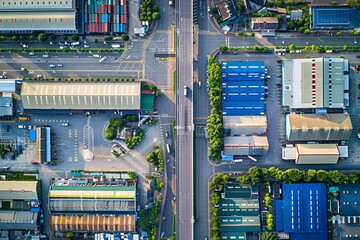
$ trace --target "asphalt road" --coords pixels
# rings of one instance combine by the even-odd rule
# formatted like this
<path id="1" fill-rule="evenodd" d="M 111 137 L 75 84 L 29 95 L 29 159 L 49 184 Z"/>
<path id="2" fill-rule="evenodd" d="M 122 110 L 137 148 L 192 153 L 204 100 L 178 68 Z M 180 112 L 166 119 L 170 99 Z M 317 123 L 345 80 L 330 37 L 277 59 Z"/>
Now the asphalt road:
<path id="1" fill-rule="evenodd" d="M 176 1 L 176 10 L 177 60 L 177 82 L 176 105 L 177 136 L 176 137 L 176 187 L 176 215 L 177 219 L 176 224 L 177 239 L 182 240 L 194 239 L 194 233 L 193 226 L 194 222 L 193 209 L 193 136 L 193 89 L 192 85 L 193 79 L 193 20 L 192 16 L 193 2 L 192 0 L 186 1 Z"/>

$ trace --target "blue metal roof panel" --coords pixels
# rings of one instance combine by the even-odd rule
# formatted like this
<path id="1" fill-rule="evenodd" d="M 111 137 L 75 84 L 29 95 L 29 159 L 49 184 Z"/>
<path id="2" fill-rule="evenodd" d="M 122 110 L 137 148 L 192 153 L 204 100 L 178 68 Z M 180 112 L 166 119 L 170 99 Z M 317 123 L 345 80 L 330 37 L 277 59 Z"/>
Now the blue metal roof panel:
<path id="1" fill-rule="evenodd" d="M 276 200 L 276 219 L 275 217 L 276 221 L 276 231 L 283 231 L 283 201 L 281 200 Z"/>
<path id="2" fill-rule="evenodd" d="M 245 62 L 237 61 L 235 62 L 222 62 L 221 65 L 222 72 L 255 72 L 264 73 L 265 71 L 265 65 L 263 61 L 253 61 Z"/>
<path id="3" fill-rule="evenodd" d="M 231 93 L 250 92 L 256 92 L 261 93 L 265 92 L 264 84 L 263 81 L 257 81 L 252 83 L 247 81 L 248 82 L 230 82 L 224 83 L 222 84 L 222 88 L 223 92 L 227 93 Z"/>
<path id="4" fill-rule="evenodd" d="M 255 109 L 259 109 L 264 108 L 264 102 L 262 101 L 241 101 L 239 102 L 223 102 L 222 107 L 222 109 L 227 109 L 231 110 L 232 109 L 236 110 Z"/>
<path id="5" fill-rule="evenodd" d="M 265 115 L 265 113 L 264 109 L 251 109 L 253 110 L 246 109 L 248 110 L 223 110 L 223 115 L 230 116 L 260 116 Z"/>
<path id="6" fill-rule="evenodd" d="M 341 216 L 356 216 L 360 215 L 360 205 L 355 202 L 359 202 L 360 194 L 360 185 L 358 184 L 341 184 L 340 187 L 340 210 Z"/>
<path id="7" fill-rule="evenodd" d="M 222 96 L 223 102 L 228 101 L 263 101 L 264 99 L 264 93 L 223 93 Z"/>
<path id="8" fill-rule="evenodd" d="M 30 129 L 29 134 L 29 140 L 32 141 L 36 141 L 36 130 L 34 129 Z"/>
<path id="9" fill-rule="evenodd" d="M 246 73 L 242 74 L 238 73 L 222 73 L 222 75 L 221 76 L 224 82 L 231 81 L 247 81 L 249 80 L 254 81 L 263 80 L 265 79 L 264 74 L 252 73 Z"/>
<path id="10" fill-rule="evenodd" d="M 0 92 L 15 92 L 16 90 L 16 85 L 14 80 L 3 80 L 1 81 L 0 82 Z"/>

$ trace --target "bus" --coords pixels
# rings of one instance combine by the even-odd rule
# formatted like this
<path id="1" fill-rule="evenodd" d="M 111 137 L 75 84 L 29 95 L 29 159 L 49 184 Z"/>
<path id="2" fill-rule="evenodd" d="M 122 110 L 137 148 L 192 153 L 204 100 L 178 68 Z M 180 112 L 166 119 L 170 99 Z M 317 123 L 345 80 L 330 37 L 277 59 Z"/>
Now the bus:
<path id="1" fill-rule="evenodd" d="M 26 121 L 30 120 L 30 117 L 28 116 L 22 115 L 24 116 L 19 116 L 19 121 Z"/>
<path id="2" fill-rule="evenodd" d="M 171 154 L 169 153 L 171 153 L 170 149 L 170 145 L 168 144 L 166 144 L 167 153 Z"/>

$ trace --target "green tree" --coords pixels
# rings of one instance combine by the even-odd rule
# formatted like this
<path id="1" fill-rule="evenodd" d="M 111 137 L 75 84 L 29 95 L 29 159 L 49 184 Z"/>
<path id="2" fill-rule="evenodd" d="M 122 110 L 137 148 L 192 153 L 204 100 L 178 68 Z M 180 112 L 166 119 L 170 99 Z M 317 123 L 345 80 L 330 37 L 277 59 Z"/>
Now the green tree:
<path id="1" fill-rule="evenodd" d="M 327 182 L 328 180 L 328 173 L 326 171 L 322 170 L 318 170 L 316 174 L 316 177 L 317 181 L 322 182 Z"/>
<path id="2" fill-rule="evenodd" d="M 50 35 L 49 37 L 51 41 L 52 41 L 56 40 L 56 36 L 54 35 Z"/>
<path id="3" fill-rule="evenodd" d="M 221 45 L 219 49 L 220 49 L 220 52 L 227 52 L 228 51 L 228 47 L 225 45 Z"/>
<path id="4" fill-rule="evenodd" d="M 293 21 L 288 21 L 286 24 L 286 28 L 289 30 L 291 30 L 295 28 L 295 22 Z"/>
<path id="5" fill-rule="evenodd" d="M 41 41 L 46 41 L 47 40 L 47 36 L 43 33 L 40 33 L 38 36 L 38 40 Z"/>
<path id="6" fill-rule="evenodd" d="M 37 38 L 33 35 L 30 35 L 29 38 L 29 40 L 35 40 Z"/>
<path id="7" fill-rule="evenodd" d="M 316 175 L 316 170 L 309 169 L 308 171 L 304 173 L 304 181 L 307 182 L 311 182 L 314 178 Z"/>
<path id="8" fill-rule="evenodd" d="M 14 41 L 18 41 L 18 36 L 14 35 L 13 37 L 12 35 L 12 40 Z"/>
<path id="9" fill-rule="evenodd" d="M 343 47 L 343 51 L 344 49 L 346 51 L 348 48 L 347 44 L 346 46 L 345 44 Z"/>
<path id="10" fill-rule="evenodd" d="M 161 18 L 161 14 L 160 16 L 159 12 L 155 12 L 153 13 L 152 14 L 152 19 L 155 20 L 159 20 Z"/>
<path id="11" fill-rule="evenodd" d="M 329 180 L 330 180 L 335 183 L 341 183 L 339 184 L 345 183 L 346 179 L 345 175 L 344 175 L 337 170 L 332 171 L 328 172 L 328 176 Z"/>
<path id="12" fill-rule="evenodd" d="M 155 12 L 159 12 L 160 9 L 158 5 L 154 5 L 153 10 Z"/>
<path id="13" fill-rule="evenodd" d="M 66 234 L 66 238 L 71 238 L 75 235 L 71 232 L 67 232 Z"/>
<path id="14" fill-rule="evenodd" d="M 129 35 L 127 34 L 122 34 L 121 36 L 122 40 L 127 41 L 129 40 Z"/>
<path id="15" fill-rule="evenodd" d="M 263 232 L 265 233 L 261 233 L 261 240 L 277 240 L 279 239 L 278 236 L 271 232 Z"/>
<path id="16" fill-rule="evenodd" d="M 336 36 L 342 36 L 342 32 L 338 32 L 337 31 Z"/>
<path id="17" fill-rule="evenodd" d="M 304 174 L 303 171 L 296 169 L 288 169 L 287 171 L 286 169 L 287 178 L 292 182 L 300 182 L 303 178 Z"/>
<path id="18" fill-rule="evenodd" d="M 299 27 L 298 31 L 299 33 L 303 33 L 305 31 L 305 27 Z"/>
<path id="19" fill-rule="evenodd" d="M 74 41 L 78 41 L 79 40 L 79 36 L 76 34 L 75 34 L 71 36 L 71 39 Z"/>
<path id="20" fill-rule="evenodd" d="M 68 38 L 68 36 L 67 35 L 63 35 L 62 38 L 63 40 L 67 40 Z"/>
<path id="21" fill-rule="evenodd" d="M 275 5 L 278 7 L 282 7 L 284 4 L 285 3 L 281 0 L 275 0 Z"/>
<path id="22" fill-rule="evenodd" d="M 156 98 L 157 97 L 161 96 L 162 93 L 161 90 L 157 90 L 155 94 Z"/>
<path id="23" fill-rule="evenodd" d="M 308 34 L 306 35 L 310 34 L 310 30 L 309 29 L 305 29 L 304 32 L 304 34 Z"/>
<path id="24" fill-rule="evenodd" d="M 105 36 L 104 39 L 104 41 L 111 41 L 113 39 L 112 36 Z"/>
<path id="25" fill-rule="evenodd" d="M 100 41 L 99 40 L 98 38 L 94 38 L 93 40 L 95 44 L 96 43 Z"/>
<path id="26" fill-rule="evenodd" d="M 292 44 L 289 46 L 289 50 L 293 51 L 297 49 L 296 48 L 294 44 Z"/>
<path id="27" fill-rule="evenodd" d="M 261 178 L 261 169 L 255 166 L 256 167 L 251 167 L 249 170 L 249 175 L 251 179 L 251 182 L 254 184 L 256 184 L 260 182 Z"/>
<path id="28" fill-rule="evenodd" d="M 353 8 L 360 8 L 360 1 L 358 0 L 347 0 L 346 3 Z"/>

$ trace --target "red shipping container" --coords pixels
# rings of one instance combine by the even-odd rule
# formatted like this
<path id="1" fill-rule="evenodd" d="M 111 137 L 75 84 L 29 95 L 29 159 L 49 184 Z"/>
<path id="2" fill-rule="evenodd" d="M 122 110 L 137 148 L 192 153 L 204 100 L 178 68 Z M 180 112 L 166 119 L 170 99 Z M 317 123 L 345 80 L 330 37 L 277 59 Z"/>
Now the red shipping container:
<path id="1" fill-rule="evenodd" d="M 88 8 L 86 3 L 85 6 L 84 12 L 87 13 Z"/>
<path id="2" fill-rule="evenodd" d="M 108 5 L 108 13 L 111 13 L 111 5 Z"/>
<path id="3" fill-rule="evenodd" d="M 125 5 L 124 8 L 124 13 L 122 14 L 127 15 L 127 9 Z"/>

